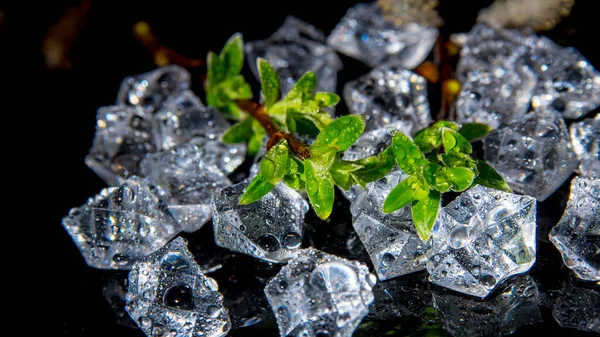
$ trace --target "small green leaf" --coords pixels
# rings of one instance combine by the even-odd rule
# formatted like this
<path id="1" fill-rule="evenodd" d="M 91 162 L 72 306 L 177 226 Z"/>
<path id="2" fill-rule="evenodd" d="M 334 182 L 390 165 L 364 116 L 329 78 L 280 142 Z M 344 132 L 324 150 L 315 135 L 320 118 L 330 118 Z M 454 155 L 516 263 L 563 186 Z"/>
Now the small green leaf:
<path id="1" fill-rule="evenodd" d="M 456 192 L 461 192 L 468 188 L 472 185 L 474 178 L 474 173 L 471 169 L 464 167 L 449 167 L 445 169 L 448 178 L 453 184 L 452 190 Z"/>
<path id="2" fill-rule="evenodd" d="M 335 193 L 333 179 L 327 170 L 314 164 L 311 159 L 304 160 L 306 190 L 310 201 L 317 215 L 322 219 L 328 218 L 332 211 Z"/>
<path id="3" fill-rule="evenodd" d="M 398 131 L 392 138 L 392 149 L 397 162 L 400 168 L 407 174 L 412 175 L 420 171 L 427 163 L 427 161 L 417 146 L 412 142 L 408 136 Z"/>
<path id="4" fill-rule="evenodd" d="M 231 77 L 239 74 L 243 68 L 244 56 L 244 49 L 242 36 L 240 33 L 236 33 L 228 40 L 222 50 L 220 55 L 221 59 L 225 66 L 226 72 L 226 77 Z"/>
<path id="5" fill-rule="evenodd" d="M 277 72 L 266 60 L 262 58 L 257 58 L 257 65 L 259 72 L 262 92 L 265 98 L 265 105 L 268 110 L 278 99 L 280 92 L 280 78 Z"/>
<path id="6" fill-rule="evenodd" d="M 479 171 L 479 175 L 474 179 L 474 184 L 478 184 L 487 187 L 499 190 L 510 193 L 512 192 L 512 190 L 499 173 L 491 166 L 487 162 L 480 160 L 476 160 L 477 166 Z"/>
<path id="7" fill-rule="evenodd" d="M 305 185 L 303 179 L 302 180 L 303 175 L 299 174 L 295 174 L 291 175 L 286 175 L 283 180 L 286 185 L 287 185 L 291 188 L 297 190 L 301 190 L 305 188 Z"/>
<path id="8" fill-rule="evenodd" d="M 364 130 L 365 126 L 364 121 L 364 117 L 359 115 L 345 115 L 347 116 L 340 117 L 336 119 L 324 128 L 318 136 L 313 145 L 326 145 L 332 147 L 338 152 L 342 152 L 348 149 L 357 140 Z"/>
<path id="9" fill-rule="evenodd" d="M 223 91 L 228 100 L 231 101 L 242 99 L 248 99 L 252 98 L 252 91 L 250 85 L 247 83 L 242 75 L 236 75 L 220 83 L 220 87 Z"/>
<path id="10" fill-rule="evenodd" d="M 328 107 L 337 105 L 339 103 L 340 99 L 339 95 L 336 94 L 331 92 L 316 92 L 314 96 L 314 100 L 318 102 L 321 107 Z"/>
<path id="11" fill-rule="evenodd" d="M 295 128 L 295 132 L 300 133 L 298 134 L 308 135 L 314 138 L 318 135 L 319 129 L 315 123 L 312 119 L 306 118 L 302 114 L 290 113 L 289 115 L 294 121 Z"/>
<path id="12" fill-rule="evenodd" d="M 248 155 L 255 156 L 262 147 L 264 138 L 265 138 L 266 132 L 262 127 L 256 120 L 252 119 L 253 123 L 252 124 L 252 128 L 253 134 L 250 138 L 248 142 Z"/>
<path id="13" fill-rule="evenodd" d="M 223 142 L 231 144 L 234 143 L 242 143 L 247 141 L 252 135 L 252 124 L 253 118 L 248 117 L 243 120 L 235 124 L 224 133 L 222 137 Z"/>
<path id="14" fill-rule="evenodd" d="M 469 142 L 483 138 L 490 132 L 494 129 L 489 126 L 489 125 L 477 123 L 468 123 L 462 125 L 459 131 L 460 134 L 466 138 Z"/>
<path id="15" fill-rule="evenodd" d="M 442 131 L 442 137 L 444 148 L 447 153 L 455 153 L 457 152 L 467 154 L 472 154 L 472 147 L 468 140 L 460 134 L 453 130 L 445 127 Z"/>
<path id="16" fill-rule="evenodd" d="M 431 189 L 425 201 L 415 200 L 412 205 L 412 216 L 418 235 L 422 241 L 427 242 L 429 238 L 436 220 L 440 205 L 441 193 Z"/>
<path id="17" fill-rule="evenodd" d="M 390 213 L 404 207 L 410 203 L 415 200 L 414 191 L 412 188 L 411 183 L 413 179 L 410 177 L 400 182 L 390 193 L 384 201 L 383 210 L 386 213 Z"/>
<path id="18" fill-rule="evenodd" d="M 352 173 L 362 168 L 363 167 L 355 162 L 342 160 L 338 156 L 334 161 L 329 170 L 334 180 L 335 185 L 339 186 L 345 190 L 349 190 L 351 186 L 355 184 L 356 182 Z"/>
<path id="19" fill-rule="evenodd" d="M 441 130 L 444 128 L 448 128 L 454 130 L 454 131 L 458 131 L 459 129 L 459 125 L 453 122 L 441 120 L 436 122 L 432 125 L 432 128 L 436 129 Z"/>
<path id="20" fill-rule="evenodd" d="M 250 204 L 258 200 L 264 196 L 272 190 L 276 186 L 271 183 L 260 173 L 253 179 L 240 199 L 239 203 L 242 205 Z"/>
<path id="21" fill-rule="evenodd" d="M 336 157 L 336 150 L 326 145 L 312 144 L 309 149 L 311 155 L 311 159 L 313 163 L 321 167 L 328 169 L 333 163 Z"/>
<path id="22" fill-rule="evenodd" d="M 275 184 L 282 180 L 284 176 L 288 173 L 289 169 L 290 155 L 286 140 L 282 140 L 270 149 L 260 163 L 260 171 L 267 181 L 273 184 Z"/>
<path id="23" fill-rule="evenodd" d="M 356 163 L 363 167 L 357 170 L 352 172 L 355 180 L 365 189 L 367 183 L 381 179 L 394 169 L 396 165 L 396 162 L 391 148 L 390 146 L 376 156 L 361 159 L 356 161 Z"/>
<path id="24" fill-rule="evenodd" d="M 304 74 L 296 83 L 284 99 L 285 100 L 293 99 L 298 97 L 302 97 L 303 95 L 307 95 L 314 91 L 316 86 L 316 77 L 313 72 L 309 71 Z"/>
<path id="25" fill-rule="evenodd" d="M 450 180 L 447 175 L 446 168 L 434 163 L 430 163 L 424 167 L 423 172 L 423 177 L 425 180 L 425 182 L 436 190 L 442 192 L 446 192 L 450 189 L 451 185 Z"/>

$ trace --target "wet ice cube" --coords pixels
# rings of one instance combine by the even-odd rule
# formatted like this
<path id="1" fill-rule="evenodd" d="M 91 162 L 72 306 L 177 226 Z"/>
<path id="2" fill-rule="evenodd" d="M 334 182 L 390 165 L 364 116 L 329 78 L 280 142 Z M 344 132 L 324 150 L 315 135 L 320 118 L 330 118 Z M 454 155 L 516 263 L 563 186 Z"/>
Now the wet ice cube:
<path id="1" fill-rule="evenodd" d="M 216 190 L 232 184 L 216 165 L 222 162 L 215 155 L 225 156 L 228 152 L 218 153 L 219 147 L 229 147 L 214 141 L 207 141 L 203 138 L 197 138 L 188 143 L 180 145 L 169 150 L 149 155 L 140 164 L 141 175 L 145 176 L 149 183 L 157 187 L 158 194 L 166 202 L 169 211 L 185 232 L 194 232 L 210 220 L 212 196 Z M 238 156 L 239 162 L 244 158 Z"/>
<path id="2" fill-rule="evenodd" d="M 552 315 L 559 326 L 584 331 L 600 333 L 600 286 L 597 284 L 583 284 L 583 281 L 579 281 L 568 278 L 564 281 L 560 295 L 555 302 L 552 311 Z"/>
<path id="3" fill-rule="evenodd" d="M 296 255 L 301 245 L 304 227 L 304 218 L 309 206 L 299 193 L 293 190 L 282 183 L 276 185 L 274 189 L 256 202 L 246 205 L 240 205 L 239 201 L 251 180 L 247 179 L 237 184 L 218 190 L 213 197 L 213 222 L 216 242 L 219 246 L 250 255 L 263 260 L 275 262 L 284 262 Z"/>
<path id="4" fill-rule="evenodd" d="M 503 126 L 489 134 L 484 140 L 484 159 L 498 171 L 515 191 L 533 196 L 542 202 L 559 188 L 572 173 L 577 166 L 577 160 L 573 150 L 568 130 L 562 116 L 556 112 L 542 110 L 527 115 L 520 120 L 512 124 Z"/>
<path id="5" fill-rule="evenodd" d="M 88 265 L 101 269 L 130 269 L 136 259 L 151 253 L 160 248 L 179 233 L 180 229 L 169 213 L 165 204 L 153 192 L 143 178 L 132 177 L 119 186 L 104 189 L 97 195 L 89 200 L 83 206 L 71 209 L 68 216 L 63 219 L 62 223 L 84 257 Z"/>
<path id="6" fill-rule="evenodd" d="M 183 68 L 176 65 L 169 65 L 149 72 L 125 78 L 122 83 L 118 93 L 117 104 L 120 105 L 137 107 L 144 112 L 149 115 L 156 111 L 164 106 L 164 104 L 190 87 L 190 74 Z"/>
<path id="7" fill-rule="evenodd" d="M 579 122 L 572 123 L 569 128 L 573 149 L 580 162 L 578 170 L 582 176 L 595 177 L 600 177 L 600 114 L 598 114 L 593 118 L 585 119 Z"/>
<path id="8" fill-rule="evenodd" d="M 350 337 L 362 319 L 369 311 L 369 306 L 374 300 L 372 289 L 376 282 L 376 277 L 370 273 L 366 265 L 327 254 L 313 248 L 300 250 L 298 256 L 288 262 L 275 277 L 268 282 L 264 292 L 276 317 L 281 336 L 305 336 L 309 337 L 328 336 Z"/>
<path id="9" fill-rule="evenodd" d="M 457 120 L 462 123 L 483 123 L 497 129 L 501 124 L 509 123 L 522 117 L 530 109 L 530 101 L 537 83 L 535 74 L 528 68 L 514 62 L 508 63 L 494 67 L 493 71 L 477 70 L 469 72 L 462 84 L 461 90 L 456 103 Z"/>
<path id="10" fill-rule="evenodd" d="M 223 296 L 219 293 L 216 281 L 203 275 L 193 256 L 189 251 L 185 240 L 179 237 L 163 248 L 137 261 L 129 274 L 129 287 L 126 297 L 126 309 L 129 314 L 147 336 L 179 336 L 183 337 L 202 336 L 210 337 L 225 336 L 231 327 L 227 309 L 223 305 Z"/>
<path id="11" fill-rule="evenodd" d="M 97 122 L 95 136 L 92 147 L 85 159 L 86 164 L 109 185 L 116 185 L 122 183 L 125 179 L 137 174 L 139 163 L 147 153 L 155 152 L 156 148 L 152 134 L 152 120 L 136 109 L 122 106 L 100 107 L 97 112 Z"/>
<path id="12" fill-rule="evenodd" d="M 502 336 L 514 333 L 520 326 L 537 324 L 542 321 L 539 305 L 540 301 L 540 295 L 535 282 L 529 275 L 522 275 L 513 280 L 501 290 L 486 300 L 478 300 L 439 290 L 433 292 L 434 307 L 440 311 L 444 317 L 444 328 L 454 337 L 494 336 Z"/>
<path id="13" fill-rule="evenodd" d="M 549 237 L 551 241 L 561 253 L 565 264 L 581 279 L 592 281 L 600 281 L 600 177 L 592 178 L 577 177 L 572 181 L 570 195 L 566 210 L 556 226 L 551 231 Z"/>
<path id="14" fill-rule="evenodd" d="M 503 192 L 478 185 L 463 193 L 455 200 L 441 210 L 437 218 L 431 241 L 431 248 L 427 254 L 428 259 L 427 266 L 432 282 L 459 292 L 484 298 L 503 280 L 513 275 L 525 272 L 534 264 L 536 257 L 536 200 L 532 197 Z"/>
<path id="15" fill-rule="evenodd" d="M 437 28 L 411 22 L 399 25 L 384 19 L 377 3 L 359 4 L 349 10 L 328 37 L 328 44 L 340 52 L 363 62 L 372 67 L 385 63 L 397 65 L 402 68 L 411 69 L 416 67 L 427 57 L 437 38 L 438 34 Z"/>
<path id="16" fill-rule="evenodd" d="M 364 115 L 366 124 L 365 131 L 369 131 L 387 126 L 392 122 L 405 123 L 403 130 L 410 130 L 409 136 L 430 125 L 431 121 L 430 111 L 427 96 L 427 84 L 424 78 L 410 71 L 393 66 L 386 65 L 374 69 L 367 74 L 353 81 L 346 83 L 343 94 L 345 100 L 351 113 Z"/>
<path id="17" fill-rule="evenodd" d="M 155 116 L 157 145 L 164 150 L 189 141 L 194 138 L 203 137 L 209 140 L 218 141 L 222 133 L 230 127 L 230 123 L 226 121 L 218 111 L 211 107 L 207 107 L 202 104 L 199 98 L 190 91 L 185 91 L 180 95 L 173 99 L 163 108 L 157 112 Z M 245 155 L 243 146 L 238 144 L 231 146 L 236 148 L 242 157 Z M 231 172 L 235 167 L 227 169 L 227 173 Z"/>
<path id="18" fill-rule="evenodd" d="M 383 213 L 383 205 L 386 198 L 391 191 L 401 180 L 406 179 L 407 175 L 400 171 L 394 171 L 385 178 L 368 184 L 365 192 L 359 194 L 351 206 L 351 210 L 353 217 L 353 226 L 367 250 L 380 280 L 385 280 L 425 269 L 425 252 L 429 248 L 429 244 L 422 241 L 416 233 L 412 220 L 411 207 L 407 206 L 390 214 Z"/>
<path id="19" fill-rule="evenodd" d="M 254 74 L 258 78 L 258 70 L 256 64 L 256 58 L 261 57 L 267 60 L 280 73 L 282 95 L 285 95 L 306 72 L 311 71 L 315 73 L 317 80 L 317 91 L 335 92 L 337 82 L 337 73 L 342 67 L 341 61 L 333 49 L 325 43 L 326 38 L 324 34 L 314 27 L 294 17 L 288 16 L 284 23 L 272 36 L 265 40 L 247 42 L 245 47 L 249 64 Z"/>

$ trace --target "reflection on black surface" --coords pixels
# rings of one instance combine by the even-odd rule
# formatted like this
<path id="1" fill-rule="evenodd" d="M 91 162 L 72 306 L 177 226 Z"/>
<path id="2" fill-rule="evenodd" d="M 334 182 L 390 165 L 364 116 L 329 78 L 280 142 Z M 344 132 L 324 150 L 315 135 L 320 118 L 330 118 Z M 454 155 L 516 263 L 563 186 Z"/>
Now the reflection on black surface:
<path id="1" fill-rule="evenodd" d="M 592 282 L 587 282 L 576 279 L 571 275 L 564 280 L 560 294 L 554 304 L 552 311 L 552 315 L 556 321 L 561 327 L 600 333 L 600 288 L 599 284 Z"/>

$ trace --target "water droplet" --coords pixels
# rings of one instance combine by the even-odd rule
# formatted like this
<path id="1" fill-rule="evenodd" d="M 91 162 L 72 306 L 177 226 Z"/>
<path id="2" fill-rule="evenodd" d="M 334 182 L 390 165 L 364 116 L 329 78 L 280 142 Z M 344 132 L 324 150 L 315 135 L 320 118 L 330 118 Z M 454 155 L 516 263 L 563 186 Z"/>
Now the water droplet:
<path id="1" fill-rule="evenodd" d="M 479 276 L 481 272 L 481 267 L 479 266 L 474 266 L 471 270 L 471 274 L 474 276 Z"/>
<path id="2" fill-rule="evenodd" d="M 239 226 L 239 230 L 243 232 L 246 232 L 246 228 L 247 229 L 245 225 L 243 225 L 243 224 Z"/>
<path id="3" fill-rule="evenodd" d="M 285 280 L 281 280 L 278 285 L 278 290 L 281 292 L 285 291 L 287 289 L 288 285 L 287 281 Z"/>
<path id="4" fill-rule="evenodd" d="M 184 285 L 177 285 L 172 287 L 166 291 L 163 300 L 165 304 L 170 307 L 186 310 L 193 310 L 194 302 L 192 290 L 188 285 L 182 284 Z"/>
<path id="5" fill-rule="evenodd" d="M 485 286 L 486 287 L 491 288 L 495 286 L 496 280 L 492 275 L 485 275 L 481 277 L 481 284 Z"/>
<path id="6" fill-rule="evenodd" d="M 219 307 L 215 306 L 209 306 L 207 309 L 207 311 L 208 315 L 214 318 L 218 317 L 221 313 L 221 309 Z"/>
<path id="7" fill-rule="evenodd" d="M 463 225 L 459 225 L 452 229 L 448 236 L 447 242 L 449 246 L 455 249 L 459 249 L 467 245 L 472 239 L 469 232 L 469 227 Z"/>
<path id="8" fill-rule="evenodd" d="M 383 265 L 387 267 L 394 263 L 395 259 L 394 255 L 393 255 L 389 253 L 384 253 L 381 259 Z"/>
<path id="9" fill-rule="evenodd" d="M 575 216 L 572 216 L 569 222 L 570 222 L 570 226 L 573 228 L 575 228 L 579 225 L 581 221 L 579 217 L 577 215 L 573 215 Z"/>
<path id="10" fill-rule="evenodd" d="M 330 333 L 328 331 L 324 330 L 323 331 L 319 331 L 315 333 L 315 337 L 330 337 Z"/>
<path id="11" fill-rule="evenodd" d="M 141 316 L 139 320 L 139 322 L 141 327 L 147 329 L 151 327 L 152 325 L 152 321 L 149 317 L 143 316 Z"/>
<path id="12" fill-rule="evenodd" d="M 509 215 L 509 211 L 503 206 L 497 206 L 488 212 L 488 223 L 493 224 L 491 223 L 496 223 L 503 219 L 504 218 Z"/>
<path id="13" fill-rule="evenodd" d="M 315 269 L 310 277 L 309 284 L 314 288 L 333 293 L 354 291 L 359 289 L 358 281 L 356 273 L 349 267 L 344 264 L 337 262 L 328 262 L 322 264 Z"/>
<path id="14" fill-rule="evenodd" d="M 283 246 L 289 249 L 295 249 L 299 247 L 300 247 L 301 242 L 301 238 L 299 234 L 292 232 L 285 234 L 283 238 Z"/>
<path id="15" fill-rule="evenodd" d="M 121 253 L 119 254 L 115 254 L 112 259 L 118 265 L 125 265 L 129 262 L 129 258 L 125 255 Z"/>
<path id="16" fill-rule="evenodd" d="M 186 331 L 187 331 L 191 330 L 194 326 L 193 323 L 189 322 L 187 322 L 183 325 L 183 329 Z"/>
<path id="17" fill-rule="evenodd" d="M 185 270 L 190 266 L 186 258 L 181 253 L 177 252 L 171 252 L 164 256 L 161 262 L 161 268 L 173 272 Z"/>
<path id="18" fill-rule="evenodd" d="M 280 248 L 280 244 L 277 238 L 274 236 L 270 234 L 265 234 L 258 238 L 257 241 L 258 245 L 264 250 L 271 253 L 276 251 Z"/>

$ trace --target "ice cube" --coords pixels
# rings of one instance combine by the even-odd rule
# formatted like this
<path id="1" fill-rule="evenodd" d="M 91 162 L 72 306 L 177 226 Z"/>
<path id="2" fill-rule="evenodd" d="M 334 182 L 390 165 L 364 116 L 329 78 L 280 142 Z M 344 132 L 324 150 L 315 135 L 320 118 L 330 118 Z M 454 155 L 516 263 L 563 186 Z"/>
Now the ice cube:
<path id="1" fill-rule="evenodd" d="M 598 114 L 593 118 L 585 119 L 579 122 L 572 123 L 569 127 L 570 134 L 574 152 L 579 160 L 580 164 L 577 171 L 583 176 L 592 177 L 600 177 L 600 114 Z"/>
<path id="2" fill-rule="evenodd" d="M 441 210 L 437 218 L 431 241 L 431 248 L 427 253 L 428 260 L 427 267 L 432 282 L 459 292 L 483 298 L 487 296 L 501 281 L 513 275 L 525 272 L 534 264 L 536 257 L 536 200 L 532 197 L 503 192 L 478 185 L 463 193 L 455 200 Z"/>
<path id="3" fill-rule="evenodd" d="M 213 222 L 216 242 L 219 246 L 250 255 L 263 260 L 274 262 L 285 262 L 297 254 L 301 245 L 304 229 L 304 218 L 309 206 L 299 193 L 293 190 L 282 183 L 277 184 L 274 189 L 256 202 L 246 205 L 240 205 L 239 201 L 251 180 L 247 179 L 237 184 L 220 189 L 214 194 L 212 207 L 213 213 Z"/>
<path id="4" fill-rule="evenodd" d="M 85 259 L 88 265 L 101 269 L 130 269 L 134 261 L 160 248 L 178 234 L 181 230 L 169 213 L 166 206 L 152 190 L 143 178 L 132 177 L 119 186 L 104 189 L 97 195 L 89 200 L 83 206 L 71 209 L 68 216 L 63 218 L 62 224 L 70 235 Z"/>
<path id="5" fill-rule="evenodd" d="M 328 44 L 340 52 L 363 62 L 372 67 L 385 63 L 396 65 L 402 68 L 412 69 L 418 66 L 428 55 L 436 41 L 438 34 L 437 28 L 423 25 L 413 22 L 397 25 L 393 22 L 384 19 L 377 3 L 358 4 L 349 10 L 328 37 Z"/>
<path id="6" fill-rule="evenodd" d="M 328 336 L 350 337 L 362 319 L 369 311 L 369 306 L 374 300 L 372 289 L 376 282 L 376 277 L 370 273 L 366 266 L 356 261 L 351 261 L 321 252 L 313 248 L 309 248 L 300 251 L 296 257 L 288 262 L 275 277 L 268 282 L 264 292 L 276 317 L 281 336 L 305 336 L 309 337 Z"/>
<path id="7" fill-rule="evenodd" d="M 579 278 L 590 281 L 600 281 L 600 177 L 592 178 L 576 177 L 571 184 L 571 191 L 566 210 L 558 223 L 551 231 L 549 235 L 551 241 L 561 253 L 566 266 L 572 270 Z"/>
<path id="8" fill-rule="evenodd" d="M 179 237 L 161 249 L 137 261 L 129 274 L 129 287 L 126 297 L 126 310 L 147 336 L 179 336 L 183 337 L 202 336 L 210 337 L 225 336 L 231 327 L 227 309 L 223 305 L 223 297 L 218 291 L 218 286 L 215 280 L 203 275 L 193 256 L 189 251 L 185 240 Z"/>
<path id="9" fill-rule="evenodd" d="M 529 114 L 512 124 L 503 126 L 489 134 L 484 140 L 484 159 L 492 165 L 515 191 L 536 197 L 539 201 L 543 201 L 558 189 L 569 177 L 577 166 L 577 160 L 574 153 L 567 127 L 562 116 L 558 112 L 542 110 Z"/>

